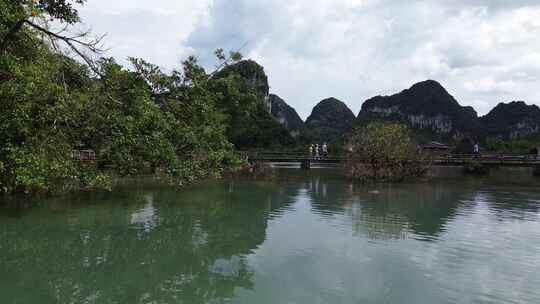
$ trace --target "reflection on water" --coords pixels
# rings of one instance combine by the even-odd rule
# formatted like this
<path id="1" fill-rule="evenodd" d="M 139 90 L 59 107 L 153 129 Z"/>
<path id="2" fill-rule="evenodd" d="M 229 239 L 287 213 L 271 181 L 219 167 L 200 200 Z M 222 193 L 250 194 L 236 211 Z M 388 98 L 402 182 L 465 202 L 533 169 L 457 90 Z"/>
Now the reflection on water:
<path id="1" fill-rule="evenodd" d="M 455 182 L 368 186 L 356 185 L 338 178 L 329 170 L 308 172 L 283 169 L 278 180 L 273 182 L 231 181 L 212 182 L 179 190 L 154 186 L 145 190 L 126 189 L 110 194 L 82 194 L 66 198 L 41 200 L 29 208 L 3 207 L 0 212 L 0 303 L 404 303 L 540 303 L 540 194 L 535 186 L 494 186 L 489 181 L 478 183 Z"/>

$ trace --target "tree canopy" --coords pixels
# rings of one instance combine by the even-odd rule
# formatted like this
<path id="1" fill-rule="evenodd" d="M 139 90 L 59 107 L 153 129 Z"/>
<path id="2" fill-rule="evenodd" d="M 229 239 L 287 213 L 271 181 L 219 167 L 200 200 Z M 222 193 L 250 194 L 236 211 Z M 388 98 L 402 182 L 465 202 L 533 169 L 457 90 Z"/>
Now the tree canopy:
<path id="1" fill-rule="evenodd" d="M 401 181 L 408 178 L 420 176 L 425 173 L 429 165 L 427 158 L 423 156 L 420 150 L 411 138 L 409 129 L 405 124 L 393 123 L 373 122 L 362 128 L 356 129 L 350 139 L 348 144 L 351 150 L 346 167 L 347 175 L 358 180 L 372 182 Z"/>
<path id="2" fill-rule="evenodd" d="M 131 69 L 126 69 L 111 58 L 100 58 L 95 60 L 84 52 L 95 53 L 95 45 L 82 38 L 50 32 L 44 24 L 52 20 L 69 25 L 79 21 L 76 5 L 84 4 L 83 0 L 69 1 L 22 1 L 0 0 L 0 192 L 59 192 L 82 188 L 109 187 L 112 175 L 125 176 L 151 172 L 181 185 L 198 179 L 218 176 L 227 168 L 238 164 L 233 143 L 239 146 L 259 146 L 276 142 L 276 133 L 268 132 L 278 124 L 263 110 L 263 103 L 254 89 L 246 84 L 236 72 L 216 77 L 218 73 L 241 60 L 239 52 L 216 51 L 218 69 L 207 72 L 194 57 L 187 58 L 178 69 L 166 74 L 159 67 L 139 58 L 130 58 Z M 94 151 L 96 158 L 95 162 L 81 162 L 72 153 L 82 150 Z M 75 50 L 76 59 L 66 56 L 61 48 L 54 45 L 61 42 Z"/>

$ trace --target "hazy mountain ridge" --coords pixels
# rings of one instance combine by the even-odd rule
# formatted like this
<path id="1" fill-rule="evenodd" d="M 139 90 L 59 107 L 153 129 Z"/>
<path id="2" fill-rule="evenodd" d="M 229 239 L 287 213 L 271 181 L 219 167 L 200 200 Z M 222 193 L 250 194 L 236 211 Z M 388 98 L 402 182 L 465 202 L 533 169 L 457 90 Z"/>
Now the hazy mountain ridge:
<path id="1" fill-rule="evenodd" d="M 300 117 L 294 108 L 287 104 L 283 99 L 278 96 L 274 94 L 270 94 L 269 97 L 270 112 L 275 119 L 290 132 L 291 135 L 296 138 L 301 135 L 305 130 L 305 126 L 304 122 Z"/>
<path id="2" fill-rule="evenodd" d="M 357 123 L 362 124 L 373 120 L 396 121 L 407 123 L 420 140 L 428 141 L 433 140 L 448 142 L 456 141 L 465 138 L 469 138 L 476 141 L 482 141 L 492 138 L 509 140 L 540 134 L 540 108 L 535 105 L 528 105 L 524 102 L 501 103 L 486 115 L 480 118 L 471 106 L 461 106 L 455 98 L 439 83 L 433 80 L 428 80 L 413 85 L 412 87 L 392 96 L 377 96 L 365 101 L 358 116 Z"/>
<path id="3" fill-rule="evenodd" d="M 540 135 L 540 107 L 533 105 L 528 105 L 524 102 L 501 103 L 483 117 L 479 117 L 476 111 L 471 106 L 462 106 L 441 84 L 434 80 L 428 80 L 417 83 L 398 93 L 388 96 L 376 96 L 366 100 L 357 117 L 344 102 L 332 97 L 323 100 L 314 107 L 311 114 L 304 122 L 293 107 L 276 94 L 270 94 L 270 86 L 263 67 L 251 60 L 245 60 L 225 68 L 239 73 L 262 99 L 267 110 L 271 117 L 299 141 L 320 142 L 324 141 L 334 143 L 342 142 L 355 126 L 361 126 L 373 121 L 403 122 L 409 125 L 418 140 L 424 142 L 435 140 L 450 143 L 466 138 L 477 141 L 483 141 L 489 138 L 504 139 L 513 139 Z"/>
<path id="4" fill-rule="evenodd" d="M 532 135 L 537 135 L 540 131 L 540 108 L 535 105 L 528 105 L 522 101 L 514 101 L 509 103 L 500 103 L 486 115 L 480 118 L 484 133 L 486 137 L 506 140 L 526 137 Z"/>
<path id="5" fill-rule="evenodd" d="M 345 103 L 335 98 L 331 97 L 323 100 L 314 107 L 311 114 L 307 119 L 305 123 L 308 131 L 308 135 L 310 139 L 316 142 L 328 142 L 332 143 L 339 142 L 348 134 L 351 132 L 356 118 L 353 112 L 349 109 Z"/>
<path id="6" fill-rule="evenodd" d="M 464 137 L 475 137 L 479 135 L 480 127 L 476 111 L 471 107 L 462 107 L 453 96 L 448 93 L 444 87 L 432 79 L 412 85 L 414 86 L 401 92 L 390 96 L 377 96 L 365 101 L 358 116 L 357 123 L 362 124 L 373 120 L 396 121 L 407 123 L 412 129 L 418 131 L 427 140 L 434 140 L 447 141 Z"/>

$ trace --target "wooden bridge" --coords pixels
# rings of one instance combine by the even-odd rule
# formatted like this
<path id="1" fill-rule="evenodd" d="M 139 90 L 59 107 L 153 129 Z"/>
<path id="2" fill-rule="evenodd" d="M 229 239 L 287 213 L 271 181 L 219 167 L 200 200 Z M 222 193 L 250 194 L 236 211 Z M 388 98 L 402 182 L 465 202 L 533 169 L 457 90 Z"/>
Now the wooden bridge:
<path id="1" fill-rule="evenodd" d="M 434 166 L 463 166 L 473 161 L 489 167 L 525 167 L 540 168 L 540 158 L 535 155 L 488 154 L 482 154 L 478 155 L 468 154 L 447 154 L 443 155 L 434 155 L 426 161 L 430 162 Z M 243 158 L 251 162 L 288 163 L 299 163 L 303 169 L 310 169 L 312 164 L 338 164 L 351 158 L 343 154 L 338 155 L 334 154 L 330 154 L 325 156 L 317 157 L 312 156 L 306 153 L 290 152 L 259 151 L 257 152 L 240 152 Z"/>
<path id="2" fill-rule="evenodd" d="M 334 155 L 330 154 L 318 157 L 315 157 L 305 153 L 291 152 L 283 152 L 259 151 L 257 152 L 240 152 L 242 157 L 250 162 L 258 162 L 281 163 L 299 163 L 303 169 L 310 169 L 312 164 L 338 164 L 342 162 L 347 160 L 346 155 Z"/>

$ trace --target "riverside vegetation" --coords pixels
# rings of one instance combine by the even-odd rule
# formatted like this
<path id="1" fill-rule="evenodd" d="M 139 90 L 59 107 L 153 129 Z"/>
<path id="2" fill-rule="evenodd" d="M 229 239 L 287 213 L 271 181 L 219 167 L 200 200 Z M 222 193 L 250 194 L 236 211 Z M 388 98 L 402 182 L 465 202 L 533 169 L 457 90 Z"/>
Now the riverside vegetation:
<path id="1" fill-rule="evenodd" d="M 231 52 L 227 57 L 223 50 L 217 50 L 218 68 L 208 73 L 193 56 L 182 62 L 182 68 L 168 73 L 162 72 L 157 66 L 137 58 L 130 58 L 131 70 L 125 69 L 112 58 L 101 58 L 94 60 L 92 55 L 99 54 L 100 39 L 91 40 L 86 32 L 72 37 L 66 32 L 57 33 L 48 31 L 50 21 L 70 26 L 80 21 L 74 4 L 84 4 L 83 0 L 73 1 L 18 1 L 0 0 L 0 191 L 10 193 L 63 192 L 75 189 L 110 187 L 111 177 L 137 175 L 149 169 L 180 185 L 203 178 L 220 176 L 227 168 L 235 167 L 240 163 L 234 152 L 232 141 L 245 142 L 253 145 L 280 137 L 267 131 L 280 125 L 261 118 L 261 100 L 239 75 L 228 69 L 229 64 L 242 60 L 239 52 Z M 74 160 L 71 156 L 72 150 L 95 150 L 97 163 L 90 165 Z M 264 121 L 248 130 L 237 127 L 239 115 L 246 118 L 244 122 Z M 82 60 L 84 64 L 65 55 L 66 49 Z M 261 139 L 262 129 L 266 137 Z"/>
<path id="2" fill-rule="evenodd" d="M 373 122 L 362 128 L 356 129 L 350 139 L 349 144 L 351 151 L 349 159 L 345 164 L 346 175 L 351 178 L 364 182 L 400 182 L 407 179 L 422 177 L 430 167 L 430 163 L 428 155 L 424 154 L 418 146 L 412 139 L 409 128 L 403 124 L 395 123 Z"/>
<path id="3" fill-rule="evenodd" d="M 410 146 L 413 139 L 419 143 L 436 140 L 463 147 L 464 154 L 471 150 L 469 143 L 480 140 L 491 151 L 528 153 L 538 147 L 540 135 L 540 108 L 520 102 L 499 105 L 481 119 L 471 107 L 463 107 L 436 81 L 424 81 L 394 96 L 378 96 L 366 101 L 357 117 L 343 102 L 330 97 L 319 103 L 305 122 L 282 98 L 269 92 L 270 87 L 263 67 L 251 60 L 242 60 L 241 53 L 216 50 L 217 68 L 212 71 L 205 70 L 194 56 L 187 58 L 178 69 L 165 73 L 159 67 L 139 58 L 129 58 L 129 70 L 120 65 L 112 58 L 101 58 L 101 37 L 92 38 L 88 32 L 72 33 L 70 29 L 80 21 L 75 6 L 85 4 L 86 0 L 0 0 L 0 193 L 64 192 L 75 189 L 110 188 L 113 179 L 150 172 L 169 181 L 182 185 L 200 179 L 221 176 L 223 172 L 242 166 L 234 150 L 286 148 L 290 150 L 307 151 L 306 145 L 315 142 L 328 142 L 331 151 L 339 151 L 346 141 L 357 147 L 371 143 L 369 136 L 362 138 L 358 132 L 387 132 L 405 135 L 402 128 L 409 127 L 403 148 Z M 391 160 L 388 167 L 380 167 L 378 160 L 369 166 L 350 163 L 349 174 L 363 180 L 397 180 L 421 173 L 422 167 L 396 160 L 408 156 L 418 165 L 416 154 L 406 148 L 389 151 L 382 159 Z M 96 162 L 86 163 L 73 159 L 72 151 L 91 150 L 96 153 Z M 357 158 L 371 157 L 371 152 L 359 148 Z M 65 29 L 57 32 L 50 30 L 52 24 L 66 25 Z M 382 136 L 381 139 L 395 140 L 396 136 Z M 386 121 L 389 125 L 369 124 Z"/>

